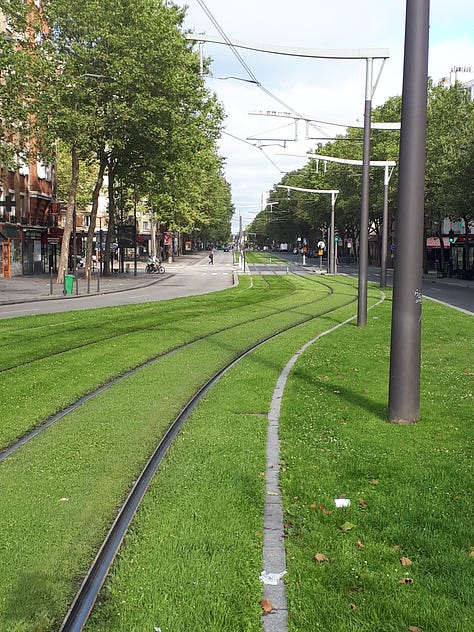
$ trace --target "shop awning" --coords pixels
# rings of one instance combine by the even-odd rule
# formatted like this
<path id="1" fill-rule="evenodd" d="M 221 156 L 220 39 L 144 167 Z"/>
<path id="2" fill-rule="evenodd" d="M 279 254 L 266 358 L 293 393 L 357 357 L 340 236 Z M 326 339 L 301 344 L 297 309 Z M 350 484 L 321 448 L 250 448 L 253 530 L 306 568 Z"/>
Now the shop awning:
<path id="1" fill-rule="evenodd" d="M 428 237 L 426 240 L 426 248 L 429 250 L 436 249 L 440 249 L 440 241 L 439 237 Z M 450 247 L 450 245 L 448 237 L 443 237 L 443 245 L 446 249 Z M 455 237 L 455 241 L 453 242 L 454 244 L 457 238 L 457 237 Z"/>

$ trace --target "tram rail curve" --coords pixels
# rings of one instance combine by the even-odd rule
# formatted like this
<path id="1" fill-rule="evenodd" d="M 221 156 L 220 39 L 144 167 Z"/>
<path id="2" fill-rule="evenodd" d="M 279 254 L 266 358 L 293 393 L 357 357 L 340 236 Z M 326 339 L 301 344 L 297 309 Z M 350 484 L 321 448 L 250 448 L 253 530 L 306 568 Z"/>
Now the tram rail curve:
<path id="1" fill-rule="evenodd" d="M 354 299 L 334 308 L 326 310 L 318 315 L 301 322 L 285 327 L 248 348 L 215 373 L 199 390 L 189 401 L 173 422 L 159 444 L 141 473 L 121 508 L 96 557 L 81 585 L 60 628 L 60 632 L 81 632 L 86 624 L 101 589 L 120 547 L 126 532 L 151 482 L 154 475 L 170 446 L 191 413 L 204 396 L 221 377 L 238 362 L 261 346 L 285 332 L 298 327 L 309 320 L 336 312 L 357 300 Z"/>
<path id="2" fill-rule="evenodd" d="M 249 318 L 243 322 L 231 326 L 217 329 L 212 332 L 197 336 L 168 350 L 151 357 L 138 365 L 109 380 L 104 384 L 79 398 L 68 406 L 54 414 L 49 418 L 28 431 L 4 447 L 0 452 L 0 463 L 33 439 L 37 437 L 49 427 L 80 407 L 93 398 L 102 393 L 119 382 L 133 375 L 144 368 L 153 364 L 167 356 L 212 336 L 236 329 L 244 324 L 262 321 L 274 315 L 278 311 L 276 310 L 264 316 Z M 319 298 L 314 300 L 298 303 L 298 309 L 305 307 L 322 300 Z M 302 321 L 322 316 L 326 314 L 324 310 L 318 312 Z M 331 295 L 334 289 L 328 284 L 320 283 L 327 288 L 327 296 Z M 351 303 L 354 299 L 349 299 L 342 307 Z M 76 350 L 77 346 L 72 346 L 71 351 Z M 62 350 L 58 354 L 67 352 Z M 25 364 L 32 364 L 31 361 Z"/>

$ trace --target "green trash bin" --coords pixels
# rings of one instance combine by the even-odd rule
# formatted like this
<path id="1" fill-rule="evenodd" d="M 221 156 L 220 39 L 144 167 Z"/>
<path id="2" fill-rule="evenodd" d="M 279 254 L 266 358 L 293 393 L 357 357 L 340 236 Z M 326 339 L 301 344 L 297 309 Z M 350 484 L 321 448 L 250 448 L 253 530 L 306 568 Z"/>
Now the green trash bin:
<path id="1" fill-rule="evenodd" d="M 73 292 L 73 286 L 75 278 L 75 276 L 74 275 L 66 274 L 64 278 L 64 294 L 69 294 L 70 296 Z"/>

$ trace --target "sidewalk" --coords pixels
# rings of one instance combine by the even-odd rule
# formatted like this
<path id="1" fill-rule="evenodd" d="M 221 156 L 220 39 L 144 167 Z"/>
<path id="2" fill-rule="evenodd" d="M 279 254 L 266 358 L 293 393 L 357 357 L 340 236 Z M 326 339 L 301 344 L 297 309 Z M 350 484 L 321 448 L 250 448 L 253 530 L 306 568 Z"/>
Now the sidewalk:
<path id="1" fill-rule="evenodd" d="M 71 300 L 75 298 L 91 295 L 125 291 L 130 289 L 152 285 L 167 277 L 174 269 L 196 264 L 207 258 L 207 252 L 177 256 L 172 263 L 163 262 L 166 271 L 165 275 L 145 274 L 145 263 L 139 262 L 137 266 L 137 275 L 134 274 L 134 267 L 132 262 L 128 273 L 118 273 L 105 277 L 99 277 L 97 270 L 93 272 L 89 282 L 83 278 L 84 270 L 77 269 L 77 287 L 74 281 L 72 293 L 65 296 L 63 284 L 56 284 L 56 275 L 52 276 L 45 274 L 30 276 L 15 276 L 9 279 L 0 276 L 0 305 L 4 305 L 46 300 L 65 299 Z"/>

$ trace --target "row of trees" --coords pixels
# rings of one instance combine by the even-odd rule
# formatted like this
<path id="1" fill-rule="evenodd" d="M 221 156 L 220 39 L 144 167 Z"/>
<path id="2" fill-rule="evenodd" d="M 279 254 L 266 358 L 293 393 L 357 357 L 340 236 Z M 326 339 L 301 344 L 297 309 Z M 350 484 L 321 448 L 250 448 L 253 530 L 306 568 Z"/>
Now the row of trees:
<path id="1" fill-rule="evenodd" d="M 425 194 L 425 222 L 426 234 L 441 237 L 443 219 L 464 220 L 466 239 L 464 265 L 469 261 L 467 235 L 474 216 L 474 103 L 460 83 L 448 88 L 433 85 L 431 80 L 428 85 L 428 113 Z M 324 236 L 330 221 L 330 201 L 328 196 L 286 190 L 275 187 L 270 196 L 270 201 L 279 203 L 270 210 L 269 206 L 257 216 L 248 230 L 258 235 L 260 243 L 286 242 L 290 236 L 305 236 L 314 244 Z M 335 216 L 337 231 L 341 237 L 352 237 L 357 244 L 359 235 L 361 167 L 320 161 L 310 158 L 305 166 L 284 176 L 278 184 L 308 189 L 339 189 Z M 361 160 L 363 130 L 349 129 L 346 134 L 323 146 L 319 144 L 313 153 L 340 158 Z M 361 229 L 370 230 L 380 238 L 382 230 L 384 188 L 384 169 L 373 167 L 370 172 L 370 196 L 369 225 Z M 371 137 L 371 160 L 397 161 L 399 150 L 399 131 L 373 130 Z M 401 96 L 389 99 L 373 111 L 373 120 L 380 122 L 398 122 L 401 117 Z M 389 191 L 390 226 L 396 216 L 397 206 L 396 192 L 398 187 L 396 167 L 391 175 Z"/>
<path id="2" fill-rule="evenodd" d="M 55 162 L 67 152 L 70 177 L 66 187 L 61 181 L 59 191 L 67 200 L 66 221 L 58 273 L 58 281 L 67 269 L 69 243 L 81 174 L 86 173 L 90 189 L 92 209 L 86 256 L 90 265 L 99 194 L 107 174 L 109 183 L 108 239 L 105 249 L 105 274 L 110 260 L 110 241 L 115 225 L 113 182 L 118 180 L 137 197 L 146 198 L 157 214 L 157 220 L 168 229 L 186 232 L 207 231 L 212 240 L 229 238 L 232 209 L 229 186 L 223 175 L 223 164 L 216 147 L 224 116 L 221 106 L 204 85 L 200 72 L 200 61 L 182 30 L 184 11 L 166 0 L 67 0 L 43 0 L 40 4 L 21 0 L 0 0 L 0 7 L 14 35 L 3 40 L 1 65 L 5 73 L 1 81 L 2 125 L 0 160 L 4 170 L 18 167 L 18 159 L 26 162 L 30 151 L 37 152 L 45 162 Z"/>

